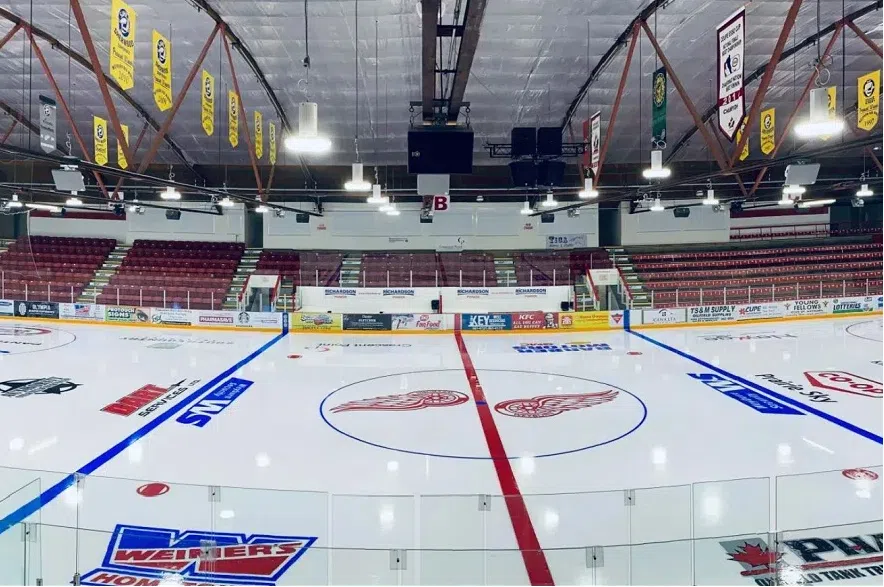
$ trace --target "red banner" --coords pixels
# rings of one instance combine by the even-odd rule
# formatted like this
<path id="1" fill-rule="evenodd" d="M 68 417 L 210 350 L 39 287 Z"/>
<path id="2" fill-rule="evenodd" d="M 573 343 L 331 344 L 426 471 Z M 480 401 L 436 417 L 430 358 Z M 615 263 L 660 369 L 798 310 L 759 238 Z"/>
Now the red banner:
<path id="1" fill-rule="evenodd" d="M 544 312 L 536 311 L 534 312 L 512 313 L 512 327 L 514 330 L 521 329 L 530 329 L 534 330 L 545 329 L 553 329 L 558 328 L 558 312 Z"/>

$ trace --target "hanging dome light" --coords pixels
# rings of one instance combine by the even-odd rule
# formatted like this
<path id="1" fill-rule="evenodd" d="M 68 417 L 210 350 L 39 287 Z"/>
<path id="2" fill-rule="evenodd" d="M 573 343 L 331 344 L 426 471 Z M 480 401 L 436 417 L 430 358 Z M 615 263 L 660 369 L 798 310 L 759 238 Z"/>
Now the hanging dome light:
<path id="1" fill-rule="evenodd" d="M 234 206 L 233 200 L 228 196 L 223 197 L 218 203 L 220 206 L 225 207 L 230 207 Z"/>
<path id="2" fill-rule="evenodd" d="M 520 214 L 525 215 L 529 215 L 533 213 L 533 211 L 531 208 L 528 200 L 526 200 L 523 206 L 520 210 Z"/>
<path id="3" fill-rule="evenodd" d="M 801 195 L 806 192 L 806 188 L 803 186 L 795 184 L 788 184 L 784 186 L 782 192 L 785 195 Z"/>
<path id="4" fill-rule="evenodd" d="M 78 207 L 83 205 L 83 204 L 82 200 L 81 200 L 75 196 L 72 195 L 71 197 L 66 200 L 65 205 L 67 206 Z"/>
<path id="5" fill-rule="evenodd" d="M 366 202 L 370 204 L 383 204 L 385 200 L 381 193 L 381 187 L 378 183 L 371 186 L 372 193 L 371 196 L 366 199 Z"/>
<path id="6" fill-rule="evenodd" d="M 21 201 L 19 201 L 19 196 L 16 194 L 12 194 L 11 200 L 6 203 L 6 207 L 11 209 L 16 208 L 21 208 L 23 205 Z"/>
<path id="7" fill-rule="evenodd" d="M 381 203 L 378 209 L 379 212 L 383 213 L 387 213 L 393 206 L 390 201 L 389 197 L 383 196 L 381 198 Z"/>
<path id="8" fill-rule="evenodd" d="M 259 204 L 254 210 L 256 213 L 263 214 L 267 213 L 267 212 L 271 209 L 263 204 Z"/>
<path id="9" fill-rule="evenodd" d="M 363 163 L 352 163 L 352 174 L 351 179 L 344 184 L 344 189 L 349 192 L 366 192 L 372 189 L 372 184 L 369 182 L 363 179 Z"/>
<path id="10" fill-rule="evenodd" d="M 659 212 L 664 210 L 664 208 L 659 197 L 658 197 L 654 199 L 653 203 L 650 208 L 650 210 L 655 212 Z"/>
<path id="11" fill-rule="evenodd" d="M 599 194 L 598 191 L 593 189 L 593 181 L 591 177 L 586 177 L 584 184 L 584 189 L 578 192 L 578 197 L 581 199 L 590 199 L 598 197 Z"/>
<path id="12" fill-rule="evenodd" d="M 390 203 L 387 208 L 385 213 L 389 216 L 399 216 L 401 212 L 400 211 L 397 207 L 395 203 Z"/>
<path id="13" fill-rule="evenodd" d="M 318 134 L 318 105 L 314 102 L 301 102 L 299 106 L 299 129 L 297 134 L 285 138 L 285 146 L 291 152 L 304 154 L 320 154 L 328 152 L 332 146 L 329 139 Z"/>
<path id="14" fill-rule="evenodd" d="M 664 167 L 662 161 L 662 150 L 655 149 L 651 151 L 651 167 L 643 170 L 642 175 L 647 179 L 664 179 L 670 177 L 671 171 L 668 167 Z"/>
<path id="15" fill-rule="evenodd" d="M 862 184 L 860 189 L 856 192 L 856 196 L 861 198 L 864 197 L 870 197 L 874 195 L 874 192 L 870 189 L 868 184 Z"/>
<path id="16" fill-rule="evenodd" d="M 169 186 L 159 194 L 160 198 L 164 200 L 181 200 L 181 193 L 177 191 L 174 187 Z"/>
<path id="17" fill-rule="evenodd" d="M 555 199 L 552 191 L 548 191 L 546 195 L 546 199 L 541 203 L 542 206 L 548 208 L 554 207 L 558 205 L 558 203 Z"/>
<path id="18" fill-rule="evenodd" d="M 716 205 L 720 202 L 715 197 L 714 189 L 708 188 L 706 194 L 706 198 L 702 201 L 703 205 Z"/>
<path id="19" fill-rule="evenodd" d="M 823 87 L 811 90 L 809 100 L 809 111 L 810 115 L 808 119 L 795 125 L 795 134 L 802 138 L 815 138 L 826 137 L 839 134 L 843 131 L 845 124 L 842 118 L 830 115 L 829 106 L 828 88 Z"/>

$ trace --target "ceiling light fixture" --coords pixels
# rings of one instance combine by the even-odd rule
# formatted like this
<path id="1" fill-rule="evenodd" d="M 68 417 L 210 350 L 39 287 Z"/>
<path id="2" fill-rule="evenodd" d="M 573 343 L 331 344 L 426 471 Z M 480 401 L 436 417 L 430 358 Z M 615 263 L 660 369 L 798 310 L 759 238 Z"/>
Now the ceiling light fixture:
<path id="1" fill-rule="evenodd" d="M 26 203 L 25 205 L 29 208 L 39 210 L 47 211 L 52 212 L 57 212 L 61 210 L 58 206 L 45 204 L 35 203 Z"/>
<path id="2" fill-rule="evenodd" d="M 543 207 L 548 208 L 554 207 L 558 205 L 558 203 L 555 199 L 552 191 L 548 191 L 546 195 L 546 199 L 541 204 Z"/>
<path id="3" fill-rule="evenodd" d="M 706 192 L 706 198 L 702 202 L 703 205 L 715 205 L 719 204 L 719 200 L 715 196 L 714 189 L 710 188 Z"/>
<path id="4" fill-rule="evenodd" d="M 384 199 L 381 194 L 381 187 L 379 184 L 375 184 L 371 186 L 372 195 L 366 199 L 366 202 L 370 204 L 384 204 Z"/>
<path id="5" fill-rule="evenodd" d="M 12 194 L 11 200 L 6 203 L 6 208 L 20 208 L 24 205 L 18 200 L 19 196 L 16 194 Z"/>
<path id="6" fill-rule="evenodd" d="M 401 212 L 400 211 L 397 207 L 395 203 L 390 203 L 387 207 L 386 211 L 386 215 L 391 216 L 399 216 Z"/>
<path id="7" fill-rule="evenodd" d="M 811 90 L 809 98 L 809 118 L 795 125 L 795 132 L 798 137 L 805 138 L 823 138 L 842 133 L 845 125 L 843 119 L 829 112 L 829 101 L 828 88 L 824 87 Z"/>
<path id="8" fill-rule="evenodd" d="M 74 196 L 72 196 L 66 200 L 65 205 L 75 207 L 82 206 L 83 204 L 82 200 Z"/>
<path id="9" fill-rule="evenodd" d="M 328 152 L 331 148 L 331 140 L 318 134 L 318 105 L 314 102 L 301 102 L 299 106 L 299 129 L 297 134 L 285 138 L 285 146 L 291 152 L 304 154 L 322 154 Z"/>
<path id="10" fill-rule="evenodd" d="M 378 211 L 382 213 L 387 213 L 391 210 L 393 206 L 390 201 L 389 197 L 383 196 L 385 197 L 381 197 L 381 202 Z"/>
<path id="11" fill-rule="evenodd" d="M 182 196 L 174 187 L 168 186 L 164 191 L 160 192 L 160 198 L 164 200 L 180 200 Z"/>
<path id="12" fill-rule="evenodd" d="M 520 211 L 520 214 L 525 215 L 529 215 L 533 213 L 533 211 L 531 208 L 529 201 L 526 199 Z"/>
<path id="13" fill-rule="evenodd" d="M 788 194 L 784 193 L 781 198 L 778 202 L 778 205 L 783 206 L 790 206 L 794 204 L 795 202 Z"/>
<path id="14" fill-rule="evenodd" d="M 806 188 L 803 186 L 795 184 L 784 185 L 782 192 L 785 195 L 801 195 L 806 192 Z"/>
<path id="15" fill-rule="evenodd" d="M 352 174 L 351 179 L 344 184 L 344 189 L 349 192 L 366 192 L 372 189 L 372 184 L 369 182 L 363 179 L 363 163 L 352 163 Z"/>
<path id="16" fill-rule="evenodd" d="M 584 183 L 584 189 L 578 192 L 578 198 L 583 199 L 590 199 L 598 197 L 599 193 L 597 190 L 593 189 L 593 181 L 591 177 L 586 177 Z"/>
<path id="17" fill-rule="evenodd" d="M 234 201 L 228 196 L 223 197 L 217 204 L 223 207 L 233 207 L 234 205 Z"/>
<path id="18" fill-rule="evenodd" d="M 662 150 L 655 149 L 651 151 L 651 167 L 643 170 L 642 175 L 647 179 L 664 179 L 670 177 L 671 171 L 668 167 L 664 167 L 662 161 Z"/>
<path id="19" fill-rule="evenodd" d="M 831 199 L 824 199 L 812 200 L 804 201 L 798 204 L 798 208 L 807 208 L 823 206 L 834 204 L 837 200 L 829 198 Z"/>
<path id="20" fill-rule="evenodd" d="M 651 211 L 655 212 L 659 212 L 664 210 L 664 208 L 659 197 L 658 197 L 654 199 L 653 203 L 650 208 Z"/>
<path id="21" fill-rule="evenodd" d="M 256 207 L 255 208 L 254 210 L 256 213 L 263 214 L 267 213 L 270 209 L 266 206 L 263 204 L 261 204 Z"/>
<path id="22" fill-rule="evenodd" d="M 856 192 L 856 196 L 861 198 L 864 197 L 870 197 L 874 195 L 874 192 L 869 188 L 868 184 L 862 184 L 860 189 Z"/>

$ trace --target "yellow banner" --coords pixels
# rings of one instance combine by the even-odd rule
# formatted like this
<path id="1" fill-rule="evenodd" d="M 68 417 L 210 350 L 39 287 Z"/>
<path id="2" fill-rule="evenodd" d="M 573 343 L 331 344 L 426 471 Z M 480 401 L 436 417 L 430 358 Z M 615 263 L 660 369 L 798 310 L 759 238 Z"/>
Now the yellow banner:
<path id="1" fill-rule="evenodd" d="M 128 163 L 126 159 L 124 150 L 118 137 L 117 142 L 117 159 L 119 167 L 123 169 L 128 169 Z M 127 125 L 121 124 L 121 129 L 127 146 L 129 143 L 129 130 Z"/>
<path id="2" fill-rule="evenodd" d="M 214 134 L 214 116 L 215 108 L 214 104 L 215 88 L 215 82 L 214 77 L 205 70 L 202 70 L 202 77 L 201 106 L 201 120 L 203 129 L 206 134 L 210 136 Z"/>
<path id="3" fill-rule="evenodd" d="M 134 87 L 134 55 L 136 28 L 136 12 L 122 0 L 112 0 L 111 9 L 110 58 L 110 73 L 124 91 Z"/>
<path id="4" fill-rule="evenodd" d="M 239 123 L 239 102 L 238 97 L 234 91 L 228 91 L 228 136 L 230 145 L 234 148 L 238 146 L 239 136 L 238 121 Z"/>
<path id="5" fill-rule="evenodd" d="M 745 131 L 746 133 L 746 125 L 749 120 L 745 116 L 739 127 L 736 135 L 736 139 L 738 143 L 742 140 L 742 136 Z M 749 154 L 749 144 L 750 140 L 747 139 L 739 156 L 739 160 L 743 161 L 748 158 Z"/>
<path id="6" fill-rule="evenodd" d="M 609 312 L 600 311 L 598 312 L 563 312 L 559 313 L 559 327 L 562 329 L 585 330 L 591 330 L 596 329 L 601 330 L 605 330 L 609 328 Z"/>
<path id="7" fill-rule="evenodd" d="M 255 154 L 257 159 L 261 159 L 263 156 L 263 122 L 261 113 L 257 109 L 254 113 L 254 122 Z"/>
<path id="8" fill-rule="evenodd" d="M 295 331 L 302 331 L 306 330 L 319 331 L 342 331 L 342 314 L 316 313 L 292 313 L 290 323 L 290 330 Z"/>
<path id="9" fill-rule="evenodd" d="M 877 125 L 879 117 L 881 80 L 881 70 L 876 70 L 867 74 L 857 78 L 857 94 L 858 98 L 857 115 L 857 122 L 858 128 L 865 130 L 870 130 Z"/>
<path id="10" fill-rule="evenodd" d="M 169 109 L 172 105 L 172 92 L 171 85 L 172 81 L 171 64 L 171 44 L 169 40 L 156 30 L 153 30 L 152 37 L 154 53 L 153 56 L 153 94 L 156 105 L 161 112 Z"/>
<path id="11" fill-rule="evenodd" d="M 97 164 L 105 166 L 108 162 L 108 149 L 107 126 L 106 120 L 97 116 L 93 116 L 94 159 Z"/>
<path id="12" fill-rule="evenodd" d="M 760 147 L 763 154 L 768 155 L 772 153 L 775 148 L 775 144 L 776 140 L 775 135 L 775 108 L 771 108 L 761 113 L 760 126 Z"/>
<path id="13" fill-rule="evenodd" d="M 826 88 L 827 98 L 827 107 L 829 120 L 837 117 L 837 86 L 831 86 Z M 825 135 L 820 138 L 824 140 L 829 139 L 832 135 Z"/>
<path id="14" fill-rule="evenodd" d="M 269 126 L 269 136 L 268 140 L 269 146 L 269 161 L 271 165 L 275 165 L 277 160 L 276 128 L 274 123 L 270 121 Z"/>

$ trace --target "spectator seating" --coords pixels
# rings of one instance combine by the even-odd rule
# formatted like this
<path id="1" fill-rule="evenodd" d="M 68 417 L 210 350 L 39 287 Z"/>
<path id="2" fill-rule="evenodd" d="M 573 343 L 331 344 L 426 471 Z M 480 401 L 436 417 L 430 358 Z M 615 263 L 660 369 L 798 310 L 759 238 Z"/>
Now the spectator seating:
<path id="1" fill-rule="evenodd" d="M 469 252 L 459 253 L 440 253 L 436 255 L 440 278 L 440 285 L 452 287 L 489 287 L 498 285 L 497 282 L 493 255 L 489 253 Z"/>
<path id="2" fill-rule="evenodd" d="M 98 303 L 163 307 L 179 307 L 197 309 L 221 309 L 229 287 L 245 248 L 243 243 L 186 241 L 168 241 L 136 240 L 109 283 L 97 297 Z"/>
<path id="3" fill-rule="evenodd" d="M 344 254 L 337 252 L 299 252 L 287 250 L 263 250 L 258 260 L 255 270 L 264 273 L 278 273 L 283 280 L 290 279 L 295 286 L 301 285 L 318 286 L 336 286 L 340 284 L 340 270 Z"/>
<path id="4" fill-rule="evenodd" d="M 0 297 L 8 299 L 23 299 L 39 301 L 73 302 L 80 296 L 99 268 L 116 245 L 116 241 L 112 239 L 35 236 L 18 238 L 8 250 L 0 255 Z"/>
<path id="5" fill-rule="evenodd" d="M 602 249 L 590 249 L 586 250 L 513 253 L 517 282 L 519 286 L 534 285 L 544 286 L 553 285 L 568 285 L 573 283 L 584 274 L 586 269 L 594 268 L 599 269 L 613 267 L 606 251 Z"/>
<path id="6" fill-rule="evenodd" d="M 631 255 L 632 264 L 645 289 L 650 291 L 653 304 L 660 307 L 692 304 L 741 303 L 787 299 L 880 294 L 882 281 L 881 265 L 882 243 L 857 243 L 855 244 L 798 246 L 750 249 L 639 254 Z"/>

